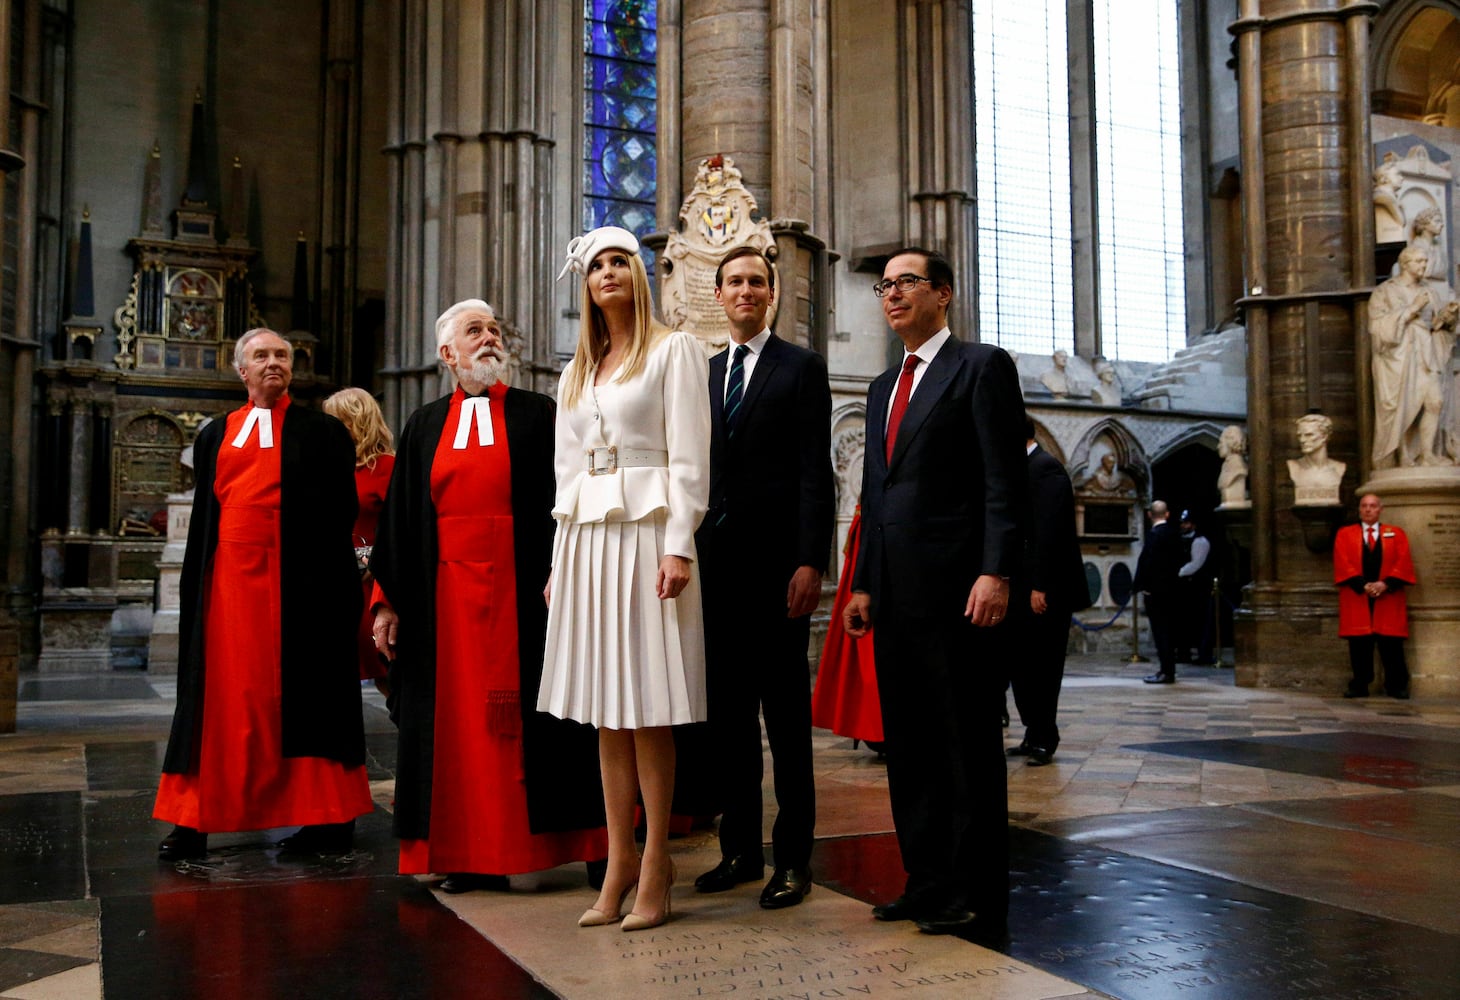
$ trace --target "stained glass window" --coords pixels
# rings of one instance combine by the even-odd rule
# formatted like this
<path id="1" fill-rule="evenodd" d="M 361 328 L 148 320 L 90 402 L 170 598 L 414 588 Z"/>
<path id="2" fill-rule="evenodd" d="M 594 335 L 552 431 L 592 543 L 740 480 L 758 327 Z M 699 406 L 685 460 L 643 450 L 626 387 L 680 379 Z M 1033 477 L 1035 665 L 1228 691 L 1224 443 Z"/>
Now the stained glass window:
<path id="1" fill-rule="evenodd" d="M 657 89 L 656 80 L 656 0 L 584 0 L 584 101 L 583 230 L 615 224 L 642 236 L 655 231 Z M 652 273 L 654 256 L 646 248 L 641 255 Z"/>

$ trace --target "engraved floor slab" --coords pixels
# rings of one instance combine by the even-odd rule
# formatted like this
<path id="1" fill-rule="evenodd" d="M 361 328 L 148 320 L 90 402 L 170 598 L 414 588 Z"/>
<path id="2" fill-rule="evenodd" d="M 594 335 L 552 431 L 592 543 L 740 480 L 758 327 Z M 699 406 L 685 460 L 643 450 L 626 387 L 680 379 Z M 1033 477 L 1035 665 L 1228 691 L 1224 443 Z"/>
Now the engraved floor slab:
<path id="1" fill-rule="evenodd" d="M 1298 773 L 1394 788 L 1412 788 L 1460 783 L 1460 745 L 1454 741 L 1375 733 L 1336 732 L 1247 738 L 1174 741 L 1130 745 L 1132 749 L 1148 750 L 1173 755 Z"/>
<path id="2" fill-rule="evenodd" d="M 569 866 L 529 879 L 515 880 L 510 893 L 476 893 L 444 898 L 443 902 L 567 1000 L 600 1000 L 606 996 L 653 1000 L 732 995 L 739 1000 L 768 1000 L 780 997 L 948 997 L 1017 1000 L 1089 996 L 1086 988 L 1049 974 L 1025 962 L 954 938 L 926 936 L 907 923 L 882 924 L 872 920 L 867 905 L 818 885 L 799 907 L 769 912 L 758 907 L 759 884 L 749 884 L 731 892 L 708 895 L 693 891 L 693 875 L 714 866 L 719 851 L 707 845 L 690 852 L 677 843 L 674 855 L 680 874 L 673 894 L 674 918 L 659 928 L 627 934 L 616 926 L 578 929 L 576 918 L 595 898 L 582 884 L 581 866 Z"/>

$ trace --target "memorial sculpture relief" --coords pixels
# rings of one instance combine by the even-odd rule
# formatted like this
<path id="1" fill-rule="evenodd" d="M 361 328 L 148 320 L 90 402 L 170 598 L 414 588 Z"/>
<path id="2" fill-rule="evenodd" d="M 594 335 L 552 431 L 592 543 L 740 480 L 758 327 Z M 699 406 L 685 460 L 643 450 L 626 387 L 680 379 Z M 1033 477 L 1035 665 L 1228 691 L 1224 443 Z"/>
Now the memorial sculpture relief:
<path id="1" fill-rule="evenodd" d="M 1328 458 L 1327 444 L 1332 431 L 1332 420 L 1325 415 L 1310 413 L 1298 418 L 1295 423 L 1298 443 L 1302 454 L 1298 459 L 1289 459 L 1287 464 L 1295 492 L 1295 506 L 1328 506 L 1340 504 L 1340 485 L 1347 463 Z"/>
<path id="2" fill-rule="evenodd" d="M 679 231 L 671 232 L 661 258 L 661 307 L 666 322 L 671 328 L 692 332 L 711 352 L 725 346 L 730 332 L 724 312 L 714 298 L 714 273 L 722 258 L 733 249 L 747 245 L 763 252 L 774 262 L 776 247 L 768 222 L 751 218 L 758 210 L 757 202 L 744 185 L 741 172 L 731 158 L 717 155 L 701 161 L 693 185 L 679 212 Z"/>
<path id="3" fill-rule="evenodd" d="M 1460 306 L 1446 285 L 1429 279 L 1430 251 L 1414 242 L 1399 255 L 1399 274 L 1383 282 L 1370 297 L 1369 309 L 1375 412 L 1372 457 L 1374 468 L 1453 465 L 1441 439 L 1441 416 Z"/>
<path id="4" fill-rule="evenodd" d="M 1247 491 L 1247 484 L 1249 471 L 1246 459 L 1247 439 L 1244 429 L 1237 425 L 1230 425 L 1224 429 L 1219 439 L 1218 452 L 1223 461 L 1218 477 L 1217 485 L 1221 496 L 1221 502 L 1218 509 L 1243 509 L 1252 506 Z"/>
<path id="5" fill-rule="evenodd" d="M 1071 391 L 1071 382 L 1067 369 L 1069 358 L 1068 352 L 1062 350 L 1056 350 L 1052 356 L 1052 367 L 1039 376 L 1041 383 L 1057 398 L 1067 397 Z"/>
<path id="6" fill-rule="evenodd" d="M 1119 406 L 1122 400 L 1123 389 L 1113 364 L 1107 360 L 1099 360 L 1094 368 L 1098 381 L 1091 391 L 1091 398 L 1096 404 L 1104 406 Z"/>
<path id="7" fill-rule="evenodd" d="M 1135 482 L 1129 474 L 1118 467 L 1116 454 L 1108 452 L 1101 456 L 1099 464 L 1094 473 L 1081 484 L 1081 492 L 1086 494 L 1100 496 L 1135 497 L 1137 493 Z"/>

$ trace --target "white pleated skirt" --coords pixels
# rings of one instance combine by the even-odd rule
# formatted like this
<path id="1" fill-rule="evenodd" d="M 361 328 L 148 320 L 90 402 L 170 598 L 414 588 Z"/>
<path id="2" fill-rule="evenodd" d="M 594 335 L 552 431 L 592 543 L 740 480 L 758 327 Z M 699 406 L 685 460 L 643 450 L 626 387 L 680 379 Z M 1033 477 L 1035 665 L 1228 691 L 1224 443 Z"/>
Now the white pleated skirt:
<path id="1" fill-rule="evenodd" d="M 604 729 L 633 729 L 706 721 L 704 633 L 698 563 L 691 561 L 689 583 L 676 599 L 662 600 L 656 594 L 657 570 L 664 550 L 665 516 L 663 511 L 642 520 L 562 524 L 555 546 L 544 665 L 537 710 Z"/>

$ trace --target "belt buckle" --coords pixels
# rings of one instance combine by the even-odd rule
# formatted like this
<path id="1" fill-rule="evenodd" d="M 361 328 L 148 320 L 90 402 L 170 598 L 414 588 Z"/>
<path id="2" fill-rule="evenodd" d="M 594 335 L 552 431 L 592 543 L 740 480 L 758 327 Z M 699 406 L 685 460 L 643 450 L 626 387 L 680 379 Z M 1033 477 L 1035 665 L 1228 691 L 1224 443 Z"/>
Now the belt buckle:
<path id="1" fill-rule="evenodd" d="M 588 475 L 593 476 L 611 474 L 617 471 L 617 451 L 616 446 L 591 448 L 587 452 L 589 463 Z M 600 464 L 600 459 L 604 459 L 604 464 Z"/>

